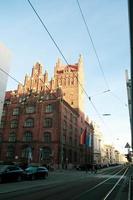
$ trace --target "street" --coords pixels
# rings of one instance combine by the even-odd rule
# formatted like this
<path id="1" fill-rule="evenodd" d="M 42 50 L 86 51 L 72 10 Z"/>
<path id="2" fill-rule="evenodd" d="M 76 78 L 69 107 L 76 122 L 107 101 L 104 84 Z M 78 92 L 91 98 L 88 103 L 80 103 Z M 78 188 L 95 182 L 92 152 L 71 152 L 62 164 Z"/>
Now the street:
<path id="1" fill-rule="evenodd" d="M 12 183 L 6 183 L 0 185 L 0 199 L 3 200 L 9 199 L 12 200 L 51 200 L 57 199 L 58 200 L 86 200 L 90 199 L 99 200 L 104 200 L 108 199 L 113 200 L 127 200 L 129 195 L 129 181 L 128 177 L 132 172 L 132 168 L 127 166 L 126 167 L 120 166 L 115 167 L 107 168 L 100 170 L 98 170 L 97 174 L 90 173 L 90 172 L 70 170 L 66 171 L 63 170 L 61 171 L 50 172 L 49 176 L 46 180 L 27 181 Z"/>

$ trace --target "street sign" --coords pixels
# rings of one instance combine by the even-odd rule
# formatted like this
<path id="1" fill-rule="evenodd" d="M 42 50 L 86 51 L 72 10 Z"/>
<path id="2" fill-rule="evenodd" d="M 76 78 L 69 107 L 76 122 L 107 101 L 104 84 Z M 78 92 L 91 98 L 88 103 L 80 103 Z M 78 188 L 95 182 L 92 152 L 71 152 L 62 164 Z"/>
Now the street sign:
<path id="1" fill-rule="evenodd" d="M 125 148 L 130 148 L 130 147 L 129 143 L 126 143 Z"/>

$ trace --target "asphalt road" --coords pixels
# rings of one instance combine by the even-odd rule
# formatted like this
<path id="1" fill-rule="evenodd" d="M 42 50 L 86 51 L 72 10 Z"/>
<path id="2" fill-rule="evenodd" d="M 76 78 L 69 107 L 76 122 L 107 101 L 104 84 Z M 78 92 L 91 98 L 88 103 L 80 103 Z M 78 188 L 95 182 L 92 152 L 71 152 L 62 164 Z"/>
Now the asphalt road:
<path id="1" fill-rule="evenodd" d="M 8 183 L 0 185 L 0 200 L 107 200 L 128 200 L 128 195 L 129 188 L 128 181 L 128 177 L 133 171 L 127 167 L 117 166 L 118 167 L 108 168 L 103 170 L 99 170 L 97 174 L 93 174 L 84 172 L 76 171 L 61 171 L 51 172 L 49 176 L 46 180 L 26 181 L 21 182 L 17 183 Z"/>

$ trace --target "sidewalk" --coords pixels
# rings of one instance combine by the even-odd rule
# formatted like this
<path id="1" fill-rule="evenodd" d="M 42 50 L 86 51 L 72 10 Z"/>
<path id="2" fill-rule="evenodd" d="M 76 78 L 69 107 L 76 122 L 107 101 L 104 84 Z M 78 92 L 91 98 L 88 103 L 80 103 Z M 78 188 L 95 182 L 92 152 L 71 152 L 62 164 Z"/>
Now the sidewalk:
<path id="1" fill-rule="evenodd" d="M 129 180 L 129 200 L 133 200 L 133 166 L 131 166 L 131 172 Z"/>

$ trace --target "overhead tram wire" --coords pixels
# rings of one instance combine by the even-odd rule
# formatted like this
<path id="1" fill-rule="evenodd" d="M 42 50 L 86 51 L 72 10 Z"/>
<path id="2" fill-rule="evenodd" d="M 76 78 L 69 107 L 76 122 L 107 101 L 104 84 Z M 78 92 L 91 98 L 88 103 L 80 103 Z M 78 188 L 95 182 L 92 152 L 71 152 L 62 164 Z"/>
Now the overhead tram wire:
<path id="1" fill-rule="evenodd" d="M 111 91 L 107 80 L 105 74 L 103 70 L 103 68 L 100 61 L 96 48 L 94 44 L 94 42 L 90 33 L 90 30 L 89 29 L 85 18 L 81 7 L 79 1 L 80 0 L 76 0 L 77 4 L 79 9 L 84 23 L 87 31 L 88 35 L 93 47 L 93 49 L 95 53 L 99 66 L 100 69 L 103 76 L 104 81 L 108 89 L 106 90 L 109 92 L 111 92 L 112 96 L 114 96 L 117 100 L 121 101 L 122 105 L 123 103 L 120 99 L 115 93 Z M 126 102 L 124 105 L 126 106 Z"/>
<path id="2" fill-rule="evenodd" d="M 103 121 L 99 113 L 96 108 L 92 102 L 91 98 L 87 93 L 78 79 L 77 76 L 75 76 L 77 79 L 80 86 L 84 92 L 91 103 L 91 104 L 97 113 L 99 117 L 99 119 L 100 117 L 102 121 Z M 0 67 L 0 70 L 4 73 L 11 78 L 16 82 L 19 84 L 24 85 L 21 83 L 15 78 L 8 73 Z M 39 80 L 41 80 L 44 84 L 44 82 L 40 77 Z M 46 86 L 50 91 L 50 89 L 46 84 Z M 1 103 L 5 103 L 1 101 L 1 98 L 0 101 Z M 58 97 L 54 94 L 56 98 Z"/>
<path id="3" fill-rule="evenodd" d="M 32 4 L 30 1 L 31 0 L 27 0 L 32 9 L 35 13 L 41 23 L 48 34 L 58 50 L 61 55 L 68 66 L 69 66 L 69 64 L 67 60 L 63 54 L 61 50 L 50 33 L 47 28 L 43 21 Z M 74 77 L 76 77 L 79 84 L 82 89 L 86 95 L 89 101 L 90 101 L 93 108 L 97 114 L 100 119 L 101 119 L 104 124 L 105 124 L 102 118 L 96 108 L 94 104 L 91 99 L 91 98 L 87 93 L 85 89 L 84 89 L 77 76 Z M 107 92 L 109 90 L 110 92 L 109 86 Z"/>
<path id="4" fill-rule="evenodd" d="M 12 79 L 19 84 L 24 85 L 22 83 L 17 80 L 17 79 L 12 76 L 7 72 L 0 67 L 0 71 L 1 71 L 11 78 Z"/>
<path id="5" fill-rule="evenodd" d="M 1 71 L 8 76 L 17 83 L 22 85 L 24 88 L 24 85 L 22 83 L 12 76 L 7 72 L 0 67 L 0 71 Z M 38 79 L 40 80 L 45 84 L 43 80 L 40 78 Z M 48 89 L 49 90 L 51 89 L 46 85 L 46 86 Z M 1 100 L 0 98 L 0 102 L 3 103 Z M 58 97 L 54 94 L 56 98 Z M 36 75 L 37 75 L 37 74 L 36 73 Z"/>
<path id="6" fill-rule="evenodd" d="M 41 23 L 46 31 L 47 31 L 48 34 L 55 45 L 59 52 L 62 56 L 68 66 L 69 66 L 69 64 L 67 60 L 58 46 L 54 39 L 51 35 L 43 21 L 39 15 L 34 7 L 30 1 L 31 0 L 27 0 L 33 10 Z M 74 77 L 76 77 L 79 84 L 82 89 L 86 95 L 88 99 L 91 103 L 92 106 L 99 117 L 102 121 L 103 123 L 103 120 L 100 115 L 95 106 L 94 105 L 94 104 L 91 99 L 91 98 L 87 93 L 85 89 L 84 89 L 77 76 Z"/>
<path id="7" fill-rule="evenodd" d="M 68 66 L 69 66 L 69 64 L 66 59 L 62 52 L 55 41 L 46 27 L 42 20 L 38 14 L 29 0 L 28 1 L 32 8 L 34 12 L 35 12 L 41 23 L 47 32 L 54 43 L 59 52 L 62 56 Z M 92 106 L 96 112 L 99 117 L 102 121 L 104 124 L 104 122 L 100 115 L 91 99 L 91 98 L 87 93 L 78 79 L 78 78 L 79 77 L 75 76 L 76 77 L 79 84 L 82 88 L 88 99 L 91 103 Z M 12 76 L 7 72 L 0 67 L 0 71 L 1 71 L 11 78 L 13 80 L 19 84 L 21 84 L 23 87 L 23 84 L 15 78 Z M 39 78 L 43 83 L 45 82 L 43 80 Z M 49 89 L 49 88 L 47 85 L 46 87 Z"/>
<path id="8" fill-rule="evenodd" d="M 31 0 L 27 0 L 29 4 L 38 18 L 44 28 L 53 42 L 56 47 L 63 58 L 64 60 L 67 64 L 68 65 L 69 65 L 67 61 L 67 60 L 63 54 L 61 50 L 57 44 L 52 36 L 46 26 L 41 18 L 34 7 L 30 1 Z"/>
<path id="9" fill-rule="evenodd" d="M 107 88 L 107 90 L 111 90 L 110 89 L 109 85 L 105 76 L 105 74 L 102 67 L 99 57 L 94 44 L 92 37 L 90 33 L 90 30 L 89 29 L 86 21 L 82 10 L 80 4 L 78 0 L 75 1 L 77 2 L 82 18 L 84 23 L 88 34 L 89 38 L 91 41 L 95 54 L 98 61 L 99 67 L 103 76 L 105 84 Z"/>

